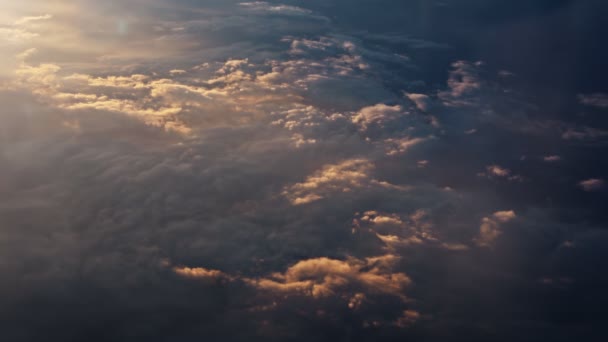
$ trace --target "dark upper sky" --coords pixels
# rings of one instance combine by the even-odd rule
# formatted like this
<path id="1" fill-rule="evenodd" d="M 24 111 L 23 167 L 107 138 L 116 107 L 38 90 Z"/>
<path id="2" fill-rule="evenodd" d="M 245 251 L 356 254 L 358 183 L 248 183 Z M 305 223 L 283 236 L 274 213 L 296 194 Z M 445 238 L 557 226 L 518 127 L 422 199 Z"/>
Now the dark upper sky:
<path id="1" fill-rule="evenodd" d="M 607 4 L 600 0 L 400 0 L 294 0 L 259 2 L 206 0 L 36 1 L 0 3 L 0 276 L 0 341 L 172 341 L 605 341 L 608 274 L 603 264 L 608 252 L 608 137 Z"/>

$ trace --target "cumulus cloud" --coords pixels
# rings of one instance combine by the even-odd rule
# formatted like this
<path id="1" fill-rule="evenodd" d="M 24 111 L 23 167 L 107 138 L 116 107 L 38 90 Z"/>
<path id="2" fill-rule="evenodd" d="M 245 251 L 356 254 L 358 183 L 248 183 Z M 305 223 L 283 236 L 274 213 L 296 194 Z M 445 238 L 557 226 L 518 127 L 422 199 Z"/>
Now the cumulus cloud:
<path id="1" fill-rule="evenodd" d="M 277 272 L 265 277 L 232 276 L 220 271 L 203 268 L 173 267 L 175 274 L 188 279 L 207 282 L 228 282 L 241 283 L 251 288 L 257 292 L 258 302 L 251 310 L 256 311 L 279 311 L 284 304 L 279 304 L 293 298 L 301 297 L 313 301 L 322 301 L 332 298 L 337 298 L 343 307 L 353 310 L 360 311 L 369 306 L 377 306 L 373 301 L 383 297 L 389 297 L 405 306 L 410 302 L 405 292 L 413 282 L 406 274 L 392 270 L 401 261 L 399 256 L 388 254 L 375 257 L 360 259 L 349 257 L 344 260 L 333 259 L 325 257 L 302 260 L 289 267 L 282 273 Z M 405 310 L 411 314 L 394 318 L 394 323 L 400 327 L 406 327 L 414 323 L 419 317 L 412 316 L 413 310 Z"/>
<path id="2" fill-rule="evenodd" d="M 357 113 L 353 116 L 352 121 L 360 126 L 364 129 L 368 128 L 370 125 L 375 124 L 382 125 L 395 119 L 403 115 L 407 115 L 408 114 L 403 112 L 403 108 L 399 105 L 391 106 L 384 104 L 379 104 L 372 106 L 363 108 Z"/>
<path id="3" fill-rule="evenodd" d="M 409 277 L 402 273 L 391 273 L 391 266 L 400 259 L 393 255 L 386 255 L 378 257 L 371 257 L 364 260 L 352 259 L 344 261 L 321 258 L 301 261 L 287 269 L 285 273 L 274 274 L 272 278 L 264 278 L 249 282 L 259 290 L 281 293 L 292 293 L 315 297 L 325 297 L 335 295 L 344 295 L 344 288 L 347 293 L 352 291 L 354 296 L 361 291 L 371 294 L 383 294 L 392 296 L 402 300 L 406 299 L 404 291 L 411 282 Z"/>

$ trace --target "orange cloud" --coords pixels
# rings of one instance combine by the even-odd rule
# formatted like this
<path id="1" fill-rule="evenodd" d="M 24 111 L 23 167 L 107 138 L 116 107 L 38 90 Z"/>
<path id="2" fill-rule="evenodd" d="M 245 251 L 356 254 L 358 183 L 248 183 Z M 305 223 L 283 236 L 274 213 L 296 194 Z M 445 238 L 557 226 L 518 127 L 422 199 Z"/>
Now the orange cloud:
<path id="1" fill-rule="evenodd" d="M 479 234 L 474 240 L 479 246 L 484 247 L 491 247 L 498 238 L 502 233 L 501 228 L 501 223 L 506 223 L 513 220 L 517 217 L 514 211 L 500 211 L 496 212 L 489 217 L 484 217 L 481 224 Z"/>

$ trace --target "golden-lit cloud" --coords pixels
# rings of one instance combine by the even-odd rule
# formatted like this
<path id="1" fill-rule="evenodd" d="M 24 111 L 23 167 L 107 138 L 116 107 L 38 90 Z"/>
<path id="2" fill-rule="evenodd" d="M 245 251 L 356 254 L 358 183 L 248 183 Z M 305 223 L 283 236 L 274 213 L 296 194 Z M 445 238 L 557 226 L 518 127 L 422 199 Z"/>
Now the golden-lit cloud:
<path id="1" fill-rule="evenodd" d="M 407 274 L 394 270 L 398 267 L 401 257 L 391 254 L 359 259 L 350 256 L 343 260 L 322 257 L 301 260 L 290 266 L 283 272 L 278 272 L 263 276 L 254 277 L 230 275 L 220 271 L 203 268 L 175 267 L 170 268 L 175 274 L 186 279 L 204 283 L 239 284 L 254 290 L 255 302 L 247 311 L 256 312 L 278 312 L 290 307 L 290 300 L 298 300 L 300 305 L 323 307 L 323 302 L 337 302 L 346 309 L 363 314 L 378 307 L 378 300 L 390 300 L 398 307 L 404 308 L 409 306 L 411 302 L 406 293 L 413 282 Z M 393 325 L 404 329 L 414 324 L 422 317 L 416 310 L 406 309 L 390 318 L 390 314 L 382 320 L 374 320 L 379 325 Z"/>
<path id="2" fill-rule="evenodd" d="M 430 220 L 430 214 L 424 210 L 418 210 L 411 214 L 403 216 L 396 214 L 381 213 L 377 211 L 367 211 L 361 215 L 357 215 L 353 221 L 353 233 L 369 230 L 384 244 L 387 251 L 394 253 L 399 249 L 415 246 L 430 246 L 452 251 L 465 251 L 469 249 L 467 245 L 456 242 L 444 241 L 438 233 L 436 228 Z"/>
<path id="3" fill-rule="evenodd" d="M 197 268 L 183 267 L 174 267 L 173 270 L 176 274 L 186 278 L 209 280 L 229 279 L 232 278 L 220 271 L 216 270 L 207 269 L 198 267 Z"/>
<path id="4" fill-rule="evenodd" d="M 399 117 L 408 114 L 403 112 L 403 108 L 399 105 L 391 106 L 383 104 L 378 104 L 373 106 L 362 108 L 352 119 L 353 122 L 360 125 L 364 130 L 372 124 L 383 124 L 387 122 L 391 121 Z"/>
<path id="5" fill-rule="evenodd" d="M 410 278 L 403 273 L 394 273 L 390 270 L 400 258 L 391 254 L 362 260 L 351 258 L 345 261 L 326 258 L 309 259 L 301 261 L 290 267 L 283 273 L 278 273 L 269 278 L 250 280 L 251 284 L 260 290 L 288 294 L 299 294 L 318 298 L 336 295 L 342 295 L 342 291 L 351 292 L 355 289 L 373 294 L 381 294 L 390 295 L 405 300 L 405 290 L 411 283 Z"/>
<path id="6" fill-rule="evenodd" d="M 403 312 L 402 316 L 398 318 L 395 322 L 395 325 L 401 328 L 406 328 L 410 327 L 416 323 L 421 318 L 421 314 L 417 311 L 413 310 L 407 310 Z"/>
<path id="7" fill-rule="evenodd" d="M 486 172 L 477 173 L 481 177 L 486 177 L 492 179 L 504 179 L 510 181 L 524 181 L 523 177 L 517 174 L 514 174 L 511 170 L 498 165 L 490 165 L 486 167 Z"/>
<path id="8" fill-rule="evenodd" d="M 411 138 L 407 137 L 405 138 L 390 138 L 385 140 L 384 142 L 386 146 L 386 154 L 390 156 L 394 156 L 403 154 L 407 152 L 411 148 L 424 142 L 432 138 Z"/>
<path id="9" fill-rule="evenodd" d="M 365 297 L 365 292 L 369 295 L 386 295 L 395 297 L 402 301 L 406 301 L 405 289 L 413 282 L 406 274 L 392 271 L 401 258 L 395 255 L 388 254 L 382 256 L 359 259 L 351 257 L 345 260 L 339 260 L 327 258 L 318 258 L 303 260 L 291 266 L 283 273 L 275 273 L 267 277 L 256 278 L 232 276 L 220 271 L 203 268 L 177 267 L 172 268 L 174 273 L 185 278 L 207 280 L 222 280 L 241 281 L 255 288 L 259 291 L 268 293 L 281 297 L 286 295 L 301 296 L 316 298 L 335 296 L 349 298 L 349 307 L 360 306 Z"/>
<path id="10" fill-rule="evenodd" d="M 481 225 L 479 230 L 479 234 L 474 240 L 479 246 L 484 247 L 491 247 L 502 233 L 501 226 L 503 224 L 509 222 L 513 220 L 517 217 L 514 211 L 510 210 L 508 211 L 500 211 L 496 212 L 490 216 L 482 219 Z"/>
<path id="11" fill-rule="evenodd" d="M 384 181 L 380 181 L 373 178 L 372 174 L 375 168 L 372 162 L 366 159 L 349 159 L 336 164 L 329 164 L 307 177 L 304 182 L 294 184 L 285 188 L 283 195 L 294 205 L 302 205 L 317 201 L 333 194 L 347 193 L 362 188 L 377 187 L 402 191 L 408 190 L 407 186 L 394 185 Z"/>

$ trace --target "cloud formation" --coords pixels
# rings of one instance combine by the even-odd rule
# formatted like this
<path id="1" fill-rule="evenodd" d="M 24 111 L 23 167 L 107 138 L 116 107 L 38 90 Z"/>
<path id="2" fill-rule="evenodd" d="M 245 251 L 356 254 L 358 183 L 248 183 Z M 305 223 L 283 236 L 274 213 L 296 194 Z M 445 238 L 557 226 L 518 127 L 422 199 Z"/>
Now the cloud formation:
<path id="1" fill-rule="evenodd" d="M 592 178 L 580 182 L 579 184 L 582 189 L 589 192 L 602 190 L 605 186 L 606 182 L 602 179 L 596 178 Z"/>
<path id="2" fill-rule="evenodd" d="M 445 1 L 441 3 L 341 1 L 275 2 L 130 0 L 115 2 L 30 1 L 0 3 L 0 242 L 0 272 L 9 280 L 0 285 L 1 339 L 24 342 L 45 340 L 214 341 L 380 341 L 413 340 L 442 341 L 454 339 L 454 330 L 471 341 L 518 340 L 598 340 L 593 333 L 606 319 L 601 313 L 605 279 L 601 263 L 606 241 L 605 187 L 607 122 L 602 114 L 604 95 L 594 82 L 576 88 L 568 70 L 546 72 L 553 65 L 565 65 L 562 54 L 555 54 L 555 63 L 540 63 L 535 57 L 583 33 L 574 31 L 553 47 L 539 51 L 513 38 L 575 28 L 562 14 L 596 12 L 579 4 L 533 5 Z M 495 32 L 498 41 L 490 43 L 480 32 Z M 509 53 L 499 53 L 503 45 L 515 45 Z M 568 63 L 582 69 L 587 63 Z"/>
<path id="3" fill-rule="evenodd" d="M 580 102 L 584 105 L 589 106 L 600 108 L 608 108 L 608 94 L 600 93 L 595 93 L 593 94 L 582 94 L 578 95 L 578 98 Z"/>
<path id="4" fill-rule="evenodd" d="M 501 224 L 503 224 L 513 220 L 517 217 L 514 211 L 498 211 L 488 217 L 484 217 L 480 227 L 479 236 L 475 238 L 475 242 L 480 246 L 485 247 L 489 247 L 493 245 L 496 240 L 502 233 L 501 228 Z"/>

